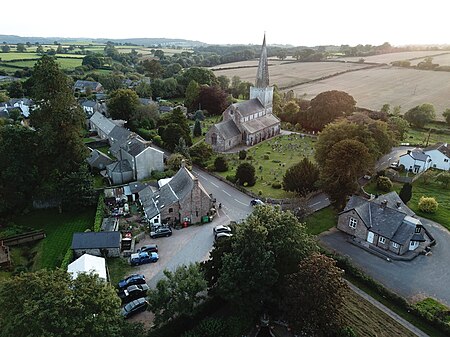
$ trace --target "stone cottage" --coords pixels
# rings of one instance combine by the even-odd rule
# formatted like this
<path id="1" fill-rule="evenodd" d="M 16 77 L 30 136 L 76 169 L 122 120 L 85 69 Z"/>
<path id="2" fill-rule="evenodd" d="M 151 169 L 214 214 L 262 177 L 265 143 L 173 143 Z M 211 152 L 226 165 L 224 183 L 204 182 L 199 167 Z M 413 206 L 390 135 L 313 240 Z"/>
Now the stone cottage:
<path id="1" fill-rule="evenodd" d="M 117 257 L 120 255 L 121 239 L 121 233 L 117 231 L 112 232 L 79 232 L 73 234 L 72 245 L 71 247 L 74 253 L 74 256 L 77 258 L 87 253 L 95 256 L 106 257 Z"/>

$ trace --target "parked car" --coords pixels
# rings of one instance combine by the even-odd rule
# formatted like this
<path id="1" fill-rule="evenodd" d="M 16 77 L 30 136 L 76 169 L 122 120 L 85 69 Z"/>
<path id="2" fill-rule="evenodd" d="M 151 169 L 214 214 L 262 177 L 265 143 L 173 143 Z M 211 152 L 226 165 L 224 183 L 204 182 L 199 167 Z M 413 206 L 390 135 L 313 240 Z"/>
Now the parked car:
<path id="1" fill-rule="evenodd" d="M 232 231 L 230 227 L 225 225 L 219 225 L 213 228 L 213 232 L 215 235 L 219 233 L 231 233 Z"/>
<path id="2" fill-rule="evenodd" d="M 158 252 L 158 248 L 157 244 L 148 244 L 150 245 L 145 245 L 138 249 L 137 252 L 156 252 L 156 253 Z"/>
<path id="3" fill-rule="evenodd" d="M 398 161 L 391 163 L 389 166 L 390 168 L 397 169 L 399 168 L 399 162 Z"/>
<path id="4" fill-rule="evenodd" d="M 131 254 L 130 259 L 130 264 L 133 266 L 149 263 L 153 262 L 157 262 L 159 258 L 158 253 L 154 252 L 141 252 L 139 253 Z"/>
<path id="5" fill-rule="evenodd" d="M 172 230 L 168 227 L 160 227 L 150 232 L 150 236 L 151 238 L 168 237 L 172 235 Z"/>
<path id="6" fill-rule="evenodd" d="M 137 299 L 132 301 L 124 306 L 121 311 L 121 313 L 124 318 L 128 318 L 140 312 L 142 312 L 146 310 L 149 304 L 147 300 L 143 297 Z"/>
<path id="7" fill-rule="evenodd" d="M 123 303 L 127 303 L 133 300 L 143 297 L 145 297 L 149 288 L 147 284 L 143 283 L 145 284 L 133 285 L 130 286 L 125 289 L 118 291 L 118 295 L 121 299 Z"/>
<path id="8" fill-rule="evenodd" d="M 132 285 L 144 284 L 146 283 L 145 276 L 140 274 L 133 274 L 124 279 L 120 281 L 119 280 L 118 287 L 119 289 L 123 289 L 128 287 Z"/>
<path id="9" fill-rule="evenodd" d="M 252 201 L 251 199 L 250 205 L 253 206 L 260 205 L 264 205 L 264 202 L 259 199 L 253 199 Z"/>
<path id="10" fill-rule="evenodd" d="M 229 238 L 233 236 L 233 234 L 224 232 L 222 232 L 215 235 L 215 241 L 221 240 L 221 239 L 225 238 Z"/>

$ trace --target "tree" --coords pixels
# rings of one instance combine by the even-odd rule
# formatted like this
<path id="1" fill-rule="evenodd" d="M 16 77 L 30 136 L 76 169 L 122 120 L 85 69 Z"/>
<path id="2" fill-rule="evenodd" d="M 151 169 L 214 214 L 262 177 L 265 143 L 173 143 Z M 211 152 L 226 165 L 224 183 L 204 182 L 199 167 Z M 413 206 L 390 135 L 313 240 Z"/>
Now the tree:
<path id="1" fill-rule="evenodd" d="M 316 336 L 332 336 L 342 326 L 341 316 L 341 312 L 347 287 L 342 277 L 342 271 L 336 266 L 336 262 L 333 259 L 321 254 L 316 253 L 300 262 L 297 272 L 286 277 L 286 283 L 284 301 L 284 307 L 286 316 L 294 331 L 301 335 Z"/>
<path id="2" fill-rule="evenodd" d="M 154 52 L 154 56 L 159 58 L 161 61 L 164 57 L 164 51 L 160 49 L 158 49 Z"/>
<path id="3" fill-rule="evenodd" d="M 384 104 L 381 109 L 380 111 L 384 113 L 389 114 L 391 109 L 391 108 L 390 104 Z"/>
<path id="4" fill-rule="evenodd" d="M 252 186 L 256 183 L 255 170 L 254 166 L 249 163 L 245 162 L 238 165 L 236 172 L 236 177 L 240 185 Z"/>
<path id="5" fill-rule="evenodd" d="M 152 79 L 160 78 L 162 76 L 163 72 L 163 67 L 162 67 L 160 62 L 156 60 L 147 60 L 149 59 L 142 61 L 142 65 L 147 76 L 151 78 Z"/>
<path id="6" fill-rule="evenodd" d="M 1 103 L 9 101 L 10 97 L 5 93 L 4 92 L 0 92 L 0 103 Z"/>
<path id="7" fill-rule="evenodd" d="M 227 76 L 223 75 L 221 75 L 217 77 L 217 78 L 219 85 L 219 86 L 222 90 L 227 91 L 229 88 L 230 84 L 230 80 Z"/>
<path id="8" fill-rule="evenodd" d="M 377 178 L 376 185 L 377 183 L 377 188 L 382 191 L 387 192 L 391 191 L 393 185 L 391 181 L 388 177 L 384 176 L 380 176 Z"/>
<path id="9" fill-rule="evenodd" d="M 94 69 L 99 69 L 103 64 L 103 55 L 99 54 L 88 54 L 83 58 L 82 65 L 85 66 L 89 66 L 93 68 Z"/>
<path id="10" fill-rule="evenodd" d="M 2 53 L 8 53 L 10 50 L 11 49 L 9 45 L 5 44 L 3 45 L 2 45 L 1 49 Z"/>
<path id="11" fill-rule="evenodd" d="M 446 109 L 443 113 L 444 118 L 445 117 L 446 122 L 450 127 L 450 108 Z"/>
<path id="12" fill-rule="evenodd" d="M 120 89 L 111 93 L 107 102 L 108 111 L 113 119 L 121 119 L 129 121 L 133 118 L 137 111 L 140 104 L 139 98 L 135 91 L 128 89 Z"/>
<path id="13" fill-rule="evenodd" d="M 203 141 L 201 141 L 196 144 L 189 149 L 190 157 L 191 155 L 192 162 L 203 167 L 204 167 L 211 157 L 213 153 L 212 146 Z"/>
<path id="14" fill-rule="evenodd" d="M 313 99 L 311 101 L 311 107 L 308 113 L 308 123 L 301 123 L 308 125 L 311 129 L 320 130 L 327 124 L 340 117 L 353 114 L 355 108 L 356 102 L 352 96 L 342 91 L 332 90 L 333 91 L 322 92 Z"/>
<path id="15" fill-rule="evenodd" d="M 167 163 L 166 164 L 169 170 L 175 171 L 175 172 L 179 170 L 181 166 L 183 161 L 185 161 L 185 163 L 188 167 L 190 164 L 188 161 L 187 163 L 188 159 L 181 154 L 179 153 L 174 153 L 167 159 Z"/>
<path id="16" fill-rule="evenodd" d="M 21 81 L 14 81 L 10 83 L 7 90 L 8 90 L 8 95 L 13 98 L 20 98 L 24 97 L 24 92 L 25 94 Z"/>
<path id="17" fill-rule="evenodd" d="M 435 109 L 433 105 L 429 103 L 424 103 L 413 108 L 409 110 L 405 113 L 404 118 L 412 125 L 419 128 L 423 128 L 426 124 L 434 120 L 435 116 Z"/>
<path id="18" fill-rule="evenodd" d="M 186 89 L 185 96 L 185 105 L 188 109 L 188 111 L 193 111 L 198 108 L 196 107 L 197 103 L 199 99 L 200 91 L 200 85 L 194 80 L 192 80 L 188 85 Z"/>
<path id="19" fill-rule="evenodd" d="M 400 141 L 405 139 L 405 135 L 409 129 L 409 124 L 403 117 L 396 115 L 394 115 L 388 118 L 388 126 L 390 130 L 394 133 L 396 139 Z"/>
<path id="20" fill-rule="evenodd" d="M 445 188 L 448 188 L 450 184 L 450 172 L 442 172 L 436 177 L 436 181 L 440 182 Z"/>
<path id="21" fill-rule="evenodd" d="M 318 187 L 317 184 L 320 174 L 319 168 L 307 158 L 303 158 L 303 160 L 287 169 L 287 170 L 283 178 L 283 188 L 287 191 L 297 192 L 296 193 L 301 196 L 305 196 L 311 192 L 317 190 Z"/>
<path id="22" fill-rule="evenodd" d="M 190 160 L 189 148 L 188 147 L 186 144 L 186 142 L 183 137 L 180 137 L 178 143 L 175 147 L 174 149 L 174 153 L 178 153 L 182 155 L 183 155 L 183 157 L 189 160 Z"/>
<path id="23" fill-rule="evenodd" d="M 363 175 L 373 164 L 373 160 L 366 146 L 362 143 L 356 140 L 350 139 L 345 139 L 337 143 L 331 147 L 322 167 L 321 178 L 324 190 L 329 196 L 332 202 L 340 209 L 344 206 L 346 198 L 358 189 L 357 179 Z"/>
<path id="24" fill-rule="evenodd" d="M 38 44 L 36 51 L 36 53 L 41 54 L 41 55 L 45 53 L 43 46 L 39 45 Z"/>
<path id="25" fill-rule="evenodd" d="M 227 99 L 227 95 L 220 87 L 216 86 L 201 86 L 200 91 L 196 105 L 200 104 L 203 110 L 207 110 L 210 115 L 218 115 L 222 114 L 228 103 Z"/>
<path id="26" fill-rule="evenodd" d="M 0 284 L 0 323 L 1 327 L 0 336 L 94 336 L 122 336 L 123 318 L 119 316 L 120 301 L 114 288 L 94 274 L 81 274 L 74 281 L 66 271 L 58 269 L 53 271 L 41 270 L 35 273 L 26 273 L 3 280 Z"/>
<path id="27" fill-rule="evenodd" d="M 195 120 L 194 128 L 193 131 L 193 135 L 194 137 L 198 137 L 202 135 L 202 129 L 200 120 L 196 119 L 198 120 Z"/>
<path id="28" fill-rule="evenodd" d="M 412 185 L 409 183 L 405 183 L 402 187 L 399 193 L 399 196 L 402 201 L 406 204 L 411 200 L 412 196 Z"/>
<path id="29" fill-rule="evenodd" d="M 438 209 L 439 204 L 438 203 L 434 197 L 427 197 L 423 196 L 419 199 L 418 206 L 419 210 L 425 213 L 431 213 L 429 214 L 435 213 Z"/>
<path id="30" fill-rule="evenodd" d="M 26 48 L 24 44 L 22 43 L 18 43 L 16 48 L 17 50 L 17 52 L 21 53 L 26 52 L 27 49 Z"/>
<path id="31" fill-rule="evenodd" d="M 188 69 L 180 76 L 179 83 L 185 87 L 193 80 L 197 82 L 200 85 L 206 85 L 210 86 L 217 83 L 217 79 L 213 72 L 206 68 L 192 67 Z"/>
<path id="32" fill-rule="evenodd" d="M 433 179 L 434 179 L 435 175 L 433 171 L 432 170 L 428 170 L 423 173 L 422 172 L 421 178 L 424 184 L 428 184 L 429 181 Z"/>
<path id="33" fill-rule="evenodd" d="M 239 156 L 239 160 L 243 160 L 246 159 L 247 155 L 247 151 L 244 149 L 242 150 L 240 150 L 238 156 Z"/>
<path id="34" fill-rule="evenodd" d="M 281 49 L 277 52 L 276 56 L 281 60 L 282 60 L 286 59 L 287 55 L 287 54 L 286 50 L 282 49 Z"/>
<path id="35" fill-rule="evenodd" d="M 223 156 L 219 156 L 215 158 L 214 165 L 215 171 L 220 172 L 226 172 L 228 169 L 228 164 L 227 159 Z"/>
<path id="36" fill-rule="evenodd" d="M 197 307 L 204 298 L 203 291 L 206 290 L 207 283 L 198 263 L 194 264 L 179 266 L 174 272 L 164 270 L 165 279 L 158 281 L 156 288 L 149 291 L 148 298 L 151 310 L 155 313 L 155 324 L 160 325 L 177 316 L 185 316 L 192 317 L 197 311 Z"/>

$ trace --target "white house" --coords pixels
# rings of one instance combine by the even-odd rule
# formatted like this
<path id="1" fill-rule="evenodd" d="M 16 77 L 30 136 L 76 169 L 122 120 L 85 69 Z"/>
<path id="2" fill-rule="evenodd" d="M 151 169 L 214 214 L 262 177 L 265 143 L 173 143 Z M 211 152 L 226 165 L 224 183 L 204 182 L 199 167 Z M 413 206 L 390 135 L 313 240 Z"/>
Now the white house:
<path id="1" fill-rule="evenodd" d="M 450 148 L 447 143 L 438 143 L 434 145 L 426 148 L 425 147 L 424 151 L 431 159 L 431 167 L 436 168 L 442 170 L 450 170 Z"/>
<path id="2" fill-rule="evenodd" d="M 405 154 L 401 155 L 399 161 L 399 165 L 403 165 L 406 170 L 417 174 L 427 170 L 432 164 L 432 158 L 421 149 L 417 148 L 412 150 L 408 150 Z"/>
<path id="3" fill-rule="evenodd" d="M 102 279 L 106 281 L 107 280 L 107 276 L 105 260 L 103 257 L 99 257 L 88 254 L 85 254 L 80 257 L 68 265 L 67 271 L 70 273 L 73 279 L 76 279 L 80 273 L 93 273 L 98 275 Z"/>

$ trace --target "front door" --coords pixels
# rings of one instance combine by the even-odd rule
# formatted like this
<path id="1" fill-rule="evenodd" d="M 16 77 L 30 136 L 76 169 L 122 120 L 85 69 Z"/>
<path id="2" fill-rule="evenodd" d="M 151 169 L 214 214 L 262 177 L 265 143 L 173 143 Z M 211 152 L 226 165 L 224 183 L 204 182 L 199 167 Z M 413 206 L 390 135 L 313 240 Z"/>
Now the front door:
<path id="1" fill-rule="evenodd" d="M 369 243 L 373 243 L 374 237 L 374 233 L 369 231 L 368 233 L 367 240 Z"/>

